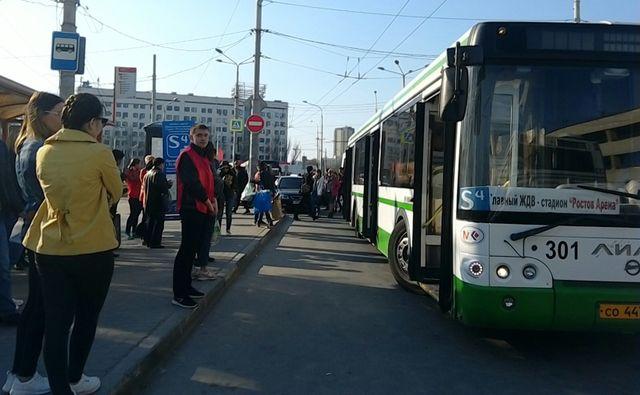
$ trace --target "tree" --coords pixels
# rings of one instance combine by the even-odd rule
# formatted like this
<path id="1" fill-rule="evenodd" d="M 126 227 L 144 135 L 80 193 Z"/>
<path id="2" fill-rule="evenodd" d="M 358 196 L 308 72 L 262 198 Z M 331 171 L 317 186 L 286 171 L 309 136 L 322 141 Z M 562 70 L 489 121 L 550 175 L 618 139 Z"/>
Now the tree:
<path id="1" fill-rule="evenodd" d="M 291 150 L 291 155 L 290 164 L 294 164 L 297 162 L 301 155 L 302 150 L 301 149 L 300 142 L 296 141 L 293 146 Z"/>

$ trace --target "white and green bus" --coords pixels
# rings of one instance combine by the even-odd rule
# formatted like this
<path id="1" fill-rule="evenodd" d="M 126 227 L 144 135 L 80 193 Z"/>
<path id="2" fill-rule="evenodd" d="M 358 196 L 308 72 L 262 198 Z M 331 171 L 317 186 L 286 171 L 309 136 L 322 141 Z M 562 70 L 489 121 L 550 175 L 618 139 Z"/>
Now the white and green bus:
<path id="1" fill-rule="evenodd" d="M 634 332 L 640 330 L 640 115 L 640 25 L 492 22 L 477 24 L 396 95 L 350 138 L 344 162 L 351 181 L 347 209 L 357 234 L 370 240 L 388 258 L 392 273 L 402 287 L 412 290 L 425 290 L 437 296 L 441 309 L 466 324 L 483 327 L 552 330 L 613 330 Z"/>

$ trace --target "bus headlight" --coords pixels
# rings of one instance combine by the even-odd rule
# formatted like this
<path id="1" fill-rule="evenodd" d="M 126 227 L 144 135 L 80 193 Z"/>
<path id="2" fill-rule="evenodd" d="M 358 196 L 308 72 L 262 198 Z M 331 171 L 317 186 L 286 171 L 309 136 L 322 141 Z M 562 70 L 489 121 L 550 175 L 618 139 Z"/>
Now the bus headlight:
<path id="1" fill-rule="evenodd" d="M 531 280 L 535 278 L 537 274 L 537 272 L 536 268 L 532 265 L 526 265 L 523 269 L 523 275 L 526 279 Z"/>
<path id="2" fill-rule="evenodd" d="M 471 276 L 475 278 L 479 278 L 482 274 L 484 270 L 482 263 L 476 260 L 475 260 L 471 262 L 470 263 L 468 267 L 468 271 Z"/>
<path id="3" fill-rule="evenodd" d="M 505 279 L 510 276 L 510 271 L 508 267 L 505 265 L 500 265 L 496 270 L 496 274 L 499 278 L 504 279 Z"/>

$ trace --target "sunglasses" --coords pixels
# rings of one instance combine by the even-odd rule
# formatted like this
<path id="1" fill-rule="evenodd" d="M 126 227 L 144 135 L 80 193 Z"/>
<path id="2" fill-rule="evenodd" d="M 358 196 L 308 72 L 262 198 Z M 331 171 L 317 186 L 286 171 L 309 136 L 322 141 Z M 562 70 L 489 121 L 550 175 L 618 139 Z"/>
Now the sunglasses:
<path id="1" fill-rule="evenodd" d="M 93 118 L 96 119 L 100 120 L 101 123 L 104 128 L 109 122 L 109 119 L 102 117 L 95 117 L 97 118 Z"/>

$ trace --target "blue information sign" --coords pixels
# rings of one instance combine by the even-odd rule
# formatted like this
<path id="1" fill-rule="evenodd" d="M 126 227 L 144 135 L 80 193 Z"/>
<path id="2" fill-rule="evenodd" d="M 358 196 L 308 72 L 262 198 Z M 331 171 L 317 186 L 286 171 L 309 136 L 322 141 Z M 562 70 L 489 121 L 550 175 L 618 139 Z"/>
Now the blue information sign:
<path id="1" fill-rule="evenodd" d="M 51 70 L 70 71 L 76 71 L 78 68 L 78 62 L 80 50 L 79 45 L 80 38 L 79 33 L 55 31 L 52 36 L 51 61 Z"/>
<path id="2" fill-rule="evenodd" d="M 190 144 L 189 135 L 189 130 L 193 125 L 193 121 L 162 121 L 163 135 L 163 157 L 165 161 L 165 174 L 176 174 L 176 161 L 181 151 Z"/>

